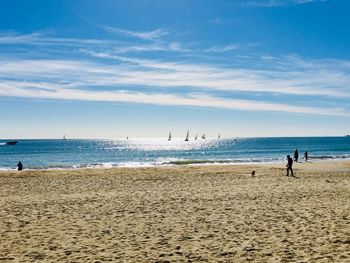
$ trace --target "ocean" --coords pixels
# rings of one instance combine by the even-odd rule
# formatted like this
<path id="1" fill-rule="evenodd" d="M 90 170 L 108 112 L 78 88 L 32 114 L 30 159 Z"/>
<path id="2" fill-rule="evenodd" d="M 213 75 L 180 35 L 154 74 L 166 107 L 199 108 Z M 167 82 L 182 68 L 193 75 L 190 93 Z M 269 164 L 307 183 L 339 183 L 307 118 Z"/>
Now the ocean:
<path id="1" fill-rule="evenodd" d="M 275 138 L 241 138 L 219 139 L 199 139 L 186 142 L 182 139 L 174 139 L 168 142 L 167 138 L 157 139 L 101 140 L 80 140 L 76 139 L 62 140 L 18 140 L 17 145 L 6 145 L 6 140 L 0 140 L 0 170 L 8 170 L 15 169 L 18 161 L 22 162 L 25 169 L 72 169 L 92 167 L 137 167 L 191 164 L 196 164 L 200 165 L 209 164 L 265 163 L 284 161 L 287 154 L 293 156 L 294 149 L 298 149 L 301 160 L 306 150 L 311 161 L 326 159 L 343 159 L 350 158 L 350 137 L 299 137 L 287 138 L 277 137 Z"/>

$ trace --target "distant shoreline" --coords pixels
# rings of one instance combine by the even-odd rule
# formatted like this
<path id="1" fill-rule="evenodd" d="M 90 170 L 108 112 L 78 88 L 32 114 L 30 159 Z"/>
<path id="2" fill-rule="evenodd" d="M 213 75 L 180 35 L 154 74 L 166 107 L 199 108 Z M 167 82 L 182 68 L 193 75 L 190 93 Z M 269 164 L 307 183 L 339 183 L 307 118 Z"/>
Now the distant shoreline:
<path id="1" fill-rule="evenodd" d="M 220 138 L 221 140 L 228 139 L 237 139 L 235 138 L 244 139 L 251 139 L 258 138 L 256 139 L 275 138 L 329 138 L 335 138 L 350 137 L 350 135 L 346 134 L 344 135 L 323 135 L 301 136 L 228 136 L 226 137 L 224 136 Z M 71 138 L 67 137 L 65 140 L 91 140 L 112 141 L 127 140 L 127 139 L 123 137 L 117 138 Z M 25 140 L 63 140 L 62 138 L 14 138 L 10 137 L 12 138 L 0 138 L 0 142 L 5 142 L 11 140 L 18 140 L 16 141 Z M 163 136 L 161 137 L 129 137 L 128 141 L 129 140 L 155 140 L 164 139 L 164 141 L 168 141 L 168 137 Z M 171 139 L 176 140 L 182 140 L 185 138 L 180 136 L 176 136 Z M 212 137 L 210 136 L 205 139 L 208 140 L 215 140 L 218 138 L 214 136 Z M 189 141 L 193 141 L 193 138 L 192 140 Z M 200 140 L 202 139 L 197 139 Z"/>

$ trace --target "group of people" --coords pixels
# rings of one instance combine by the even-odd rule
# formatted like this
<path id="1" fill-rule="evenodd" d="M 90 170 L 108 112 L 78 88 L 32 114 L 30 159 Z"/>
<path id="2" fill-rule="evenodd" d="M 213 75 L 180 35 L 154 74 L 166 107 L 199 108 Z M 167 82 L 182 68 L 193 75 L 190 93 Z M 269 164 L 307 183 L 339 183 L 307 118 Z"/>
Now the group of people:
<path id="1" fill-rule="evenodd" d="M 291 155 L 287 155 L 287 163 L 286 168 L 287 166 L 287 172 L 286 176 L 289 176 L 289 173 L 291 173 L 291 176 L 295 177 L 293 173 L 293 168 L 292 170 L 293 163 L 293 159 L 289 156 Z M 299 153 L 297 148 L 294 152 L 294 162 L 298 162 L 299 157 Z M 305 150 L 304 157 L 305 162 L 309 161 L 308 160 L 308 152 L 306 151 Z"/>
<path id="2" fill-rule="evenodd" d="M 299 157 L 299 153 L 297 148 L 294 152 L 294 161 L 297 162 L 298 162 Z M 307 162 L 308 158 L 308 152 L 306 151 L 305 150 L 304 157 L 305 162 Z"/>

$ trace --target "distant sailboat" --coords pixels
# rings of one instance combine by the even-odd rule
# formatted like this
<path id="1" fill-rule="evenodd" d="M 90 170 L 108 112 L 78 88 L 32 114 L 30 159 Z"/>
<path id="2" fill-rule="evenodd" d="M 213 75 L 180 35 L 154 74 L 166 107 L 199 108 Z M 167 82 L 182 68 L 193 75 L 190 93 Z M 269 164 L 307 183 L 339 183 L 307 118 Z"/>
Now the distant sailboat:
<path id="1" fill-rule="evenodd" d="M 197 133 L 194 139 L 195 140 L 199 139 L 198 138 Z"/>
<path id="2" fill-rule="evenodd" d="M 127 140 L 130 138 L 127 136 L 126 139 Z"/>
<path id="3" fill-rule="evenodd" d="M 171 141 L 172 138 L 171 133 L 170 131 L 169 134 L 168 141 Z"/>
<path id="4" fill-rule="evenodd" d="M 203 133 L 201 137 L 202 139 L 206 139 L 205 133 Z"/>
<path id="5" fill-rule="evenodd" d="M 222 138 L 221 137 L 219 133 L 218 135 L 218 139 Z"/>
<path id="6" fill-rule="evenodd" d="M 67 140 L 66 135 L 64 135 L 63 138 L 63 140 Z"/>
<path id="7" fill-rule="evenodd" d="M 186 136 L 185 141 L 189 141 L 189 132 L 188 130 Z"/>

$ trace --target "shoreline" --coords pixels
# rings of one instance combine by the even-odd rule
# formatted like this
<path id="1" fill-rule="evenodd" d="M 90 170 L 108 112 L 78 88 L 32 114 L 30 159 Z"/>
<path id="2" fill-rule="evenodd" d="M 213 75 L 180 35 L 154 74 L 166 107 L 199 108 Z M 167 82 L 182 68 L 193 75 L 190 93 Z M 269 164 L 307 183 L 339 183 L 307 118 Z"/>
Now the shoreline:
<path id="1" fill-rule="evenodd" d="M 134 166 L 130 165 L 110 165 L 106 166 L 102 165 L 98 165 L 89 167 L 85 167 L 49 168 L 40 168 L 36 169 L 30 168 L 25 168 L 21 172 L 30 172 L 53 171 L 68 171 L 91 170 L 103 170 L 124 169 L 155 168 L 162 168 L 183 167 L 187 167 L 226 166 L 260 166 L 258 165 L 267 166 L 274 166 L 278 165 L 282 166 L 286 164 L 286 162 L 279 161 L 265 162 L 219 162 L 215 161 L 207 162 L 200 160 L 185 160 L 181 161 L 175 161 L 167 163 L 158 164 L 152 165 L 153 164 L 137 165 Z M 303 164 L 307 165 L 311 164 L 336 163 L 350 163 L 350 158 L 340 158 L 338 159 L 315 159 L 307 162 L 303 161 L 301 162 L 293 163 L 293 166 Z M 0 174 L 6 173 L 17 172 L 17 168 L 0 168 Z"/>

